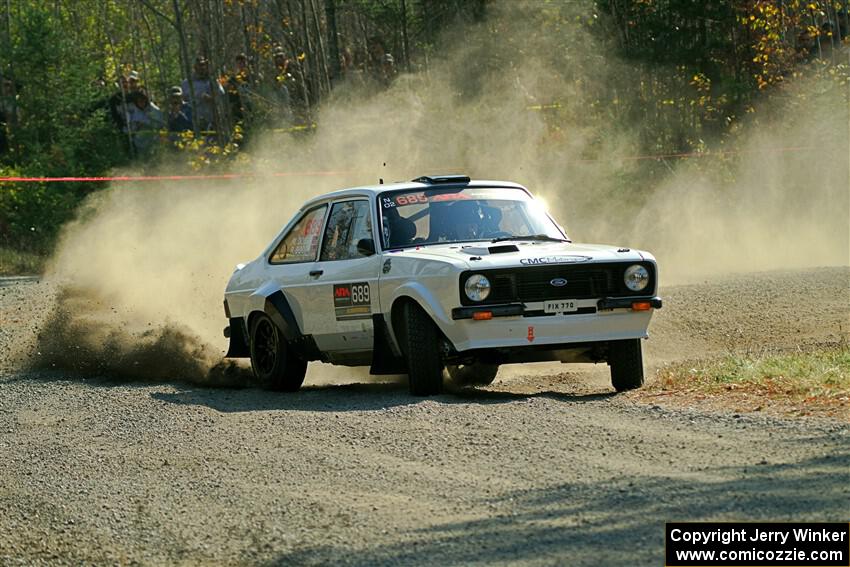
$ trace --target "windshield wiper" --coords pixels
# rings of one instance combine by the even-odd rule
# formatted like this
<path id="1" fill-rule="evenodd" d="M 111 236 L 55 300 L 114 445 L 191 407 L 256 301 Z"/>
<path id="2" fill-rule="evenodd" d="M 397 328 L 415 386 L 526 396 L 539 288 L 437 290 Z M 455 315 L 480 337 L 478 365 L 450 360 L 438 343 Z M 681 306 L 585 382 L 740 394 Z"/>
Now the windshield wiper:
<path id="1" fill-rule="evenodd" d="M 501 237 L 491 240 L 492 243 L 514 240 L 534 240 L 539 241 L 562 242 L 571 242 L 566 239 L 552 237 L 544 234 L 535 234 L 533 235 L 515 236 Z"/>

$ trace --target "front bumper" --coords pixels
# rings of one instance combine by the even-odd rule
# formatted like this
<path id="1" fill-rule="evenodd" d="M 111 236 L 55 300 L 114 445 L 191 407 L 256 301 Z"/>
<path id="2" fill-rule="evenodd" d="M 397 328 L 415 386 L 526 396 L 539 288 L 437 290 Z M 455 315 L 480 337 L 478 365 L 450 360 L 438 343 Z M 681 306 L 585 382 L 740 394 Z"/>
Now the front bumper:
<path id="1" fill-rule="evenodd" d="M 453 320 L 470 319 L 475 319 L 476 313 L 489 313 L 488 319 L 498 317 L 521 316 L 535 316 L 540 314 L 540 310 L 530 309 L 523 303 L 511 303 L 487 306 L 474 306 L 454 308 L 451 313 Z M 641 304 L 641 310 L 646 310 L 647 306 L 653 309 L 660 309 L 663 304 L 661 297 L 610 297 L 599 299 L 595 305 L 580 307 L 578 314 L 594 313 L 598 311 L 606 311 L 616 309 L 626 309 L 635 310 L 636 304 Z"/>
<path id="2" fill-rule="evenodd" d="M 509 304 L 495 306 L 463 307 L 452 309 L 452 321 L 442 330 L 458 352 L 476 349 L 524 347 L 534 345 L 556 345 L 629 339 L 646 337 L 653 310 L 661 307 L 662 301 L 657 297 L 630 297 L 577 300 L 577 312 L 555 315 L 543 313 L 543 303 Z M 493 314 L 486 319 L 478 320 L 473 318 L 476 312 L 488 311 Z M 642 304 L 638 311 L 633 304 Z"/>
<path id="3" fill-rule="evenodd" d="M 601 311 L 605 310 L 620 309 L 634 309 L 636 303 L 648 303 L 650 308 L 654 309 L 658 309 L 662 307 L 663 303 L 660 297 L 655 296 L 647 298 L 633 297 L 619 297 L 615 298 L 611 297 L 598 300 L 597 305 L 597 309 Z"/>

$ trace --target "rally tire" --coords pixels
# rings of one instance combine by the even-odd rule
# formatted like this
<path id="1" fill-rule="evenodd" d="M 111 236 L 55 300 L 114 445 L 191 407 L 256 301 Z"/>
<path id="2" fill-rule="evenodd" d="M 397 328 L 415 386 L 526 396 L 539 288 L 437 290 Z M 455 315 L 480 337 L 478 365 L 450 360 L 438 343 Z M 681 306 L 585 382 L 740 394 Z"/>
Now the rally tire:
<path id="1" fill-rule="evenodd" d="M 404 307 L 404 325 L 405 351 L 407 360 L 409 381 L 409 390 L 412 395 L 419 396 L 439 395 L 442 391 L 443 385 L 443 368 L 442 359 L 439 347 L 439 332 L 435 324 L 425 312 L 417 305 L 413 303 L 407 303 Z"/>
<path id="2" fill-rule="evenodd" d="M 474 386 L 485 386 L 491 384 L 494 380 L 497 374 L 499 366 L 496 364 L 490 364 L 477 363 L 468 365 L 450 365 L 446 366 L 447 372 L 453 383 L 461 387 Z"/>
<path id="3" fill-rule="evenodd" d="M 644 382 L 644 374 L 640 339 L 627 339 L 629 340 L 610 341 L 609 346 L 609 355 L 608 362 L 610 366 L 612 385 L 617 392 L 621 392 L 640 388 Z"/>
<path id="4" fill-rule="evenodd" d="M 267 315 L 259 314 L 252 321 L 250 333 L 250 356 L 253 373 L 256 380 L 262 387 L 270 390 L 286 392 L 296 392 L 302 385 L 306 374 L 307 362 L 295 354 L 289 347 L 281 331 Z"/>

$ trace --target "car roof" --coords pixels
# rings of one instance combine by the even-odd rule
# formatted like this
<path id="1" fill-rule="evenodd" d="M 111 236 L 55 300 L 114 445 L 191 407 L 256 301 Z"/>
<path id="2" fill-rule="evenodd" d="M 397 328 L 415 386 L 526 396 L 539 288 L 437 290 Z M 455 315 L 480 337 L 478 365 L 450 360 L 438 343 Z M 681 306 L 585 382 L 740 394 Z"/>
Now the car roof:
<path id="1" fill-rule="evenodd" d="M 353 187 L 343 189 L 320 195 L 309 200 L 301 207 L 304 209 L 329 200 L 337 200 L 341 198 L 361 196 L 374 197 L 386 191 L 426 189 L 432 188 L 461 187 L 516 188 L 526 190 L 522 185 L 508 181 L 486 180 L 471 180 L 463 183 L 428 183 L 416 181 Z"/>

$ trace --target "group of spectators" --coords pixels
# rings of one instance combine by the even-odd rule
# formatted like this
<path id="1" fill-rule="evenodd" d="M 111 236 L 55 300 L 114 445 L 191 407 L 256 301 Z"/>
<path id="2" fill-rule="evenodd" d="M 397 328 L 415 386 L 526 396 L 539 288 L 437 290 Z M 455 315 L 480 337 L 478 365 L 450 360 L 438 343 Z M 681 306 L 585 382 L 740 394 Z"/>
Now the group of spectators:
<path id="1" fill-rule="evenodd" d="M 106 108 L 110 122 L 125 136 L 132 155 L 144 157 L 160 145 L 164 137 L 174 147 L 188 131 L 204 138 L 221 141 L 220 131 L 229 131 L 232 125 L 241 124 L 243 135 L 254 126 L 290 127 L 309 120 L 307 87 L 303 83 L 303 74 L 298 78 L 291 72 L 292 62 L 283 48 L 277 47 L 271 54 L 272 76 L 267 79 L 253 69 L 250 58 L 242 52 L 235 57 L 232 71 L 218 78 L 212 75 L 209 60 L 201 55 L 194 60 L 192 75 L 167 90 L 167 99 L 163 109 L 153 101 L 138 70 L 119 76 L 115 92 L 98 106 Z M 340 55 L 339 74 L 335 81 L 369 81 L 382 87 L 388 86 L 396 74 L 395 60 L 378 37 L 370 40 L 367 55 L 357 64 L 349 49 L 344 49 Z"/>
<path id="2" fill-rule="evenodd" d="M 218 100 L 225 100 L 225 91 L 220 82 L 211 77 L 209 63 L 205 57 L 198 57 L 194 63 L 192 76 L 182 81 L 181 85 L 169 87 L 164 111 L 153 101 L 148 91 L 144 88 L 140 74 L 135 70 L 119 77 L 116 92 L 110 96 L 106 102 L 109 118 L 116 128 L 126 135 L 134 154 L 141 156 L 149 154 L 160 141 L 160 133 L 167 130 L 169 141 L 177 142 L 183 132 L 196 131 L 200 134 L 207 134 L 215 129 Z"/>

